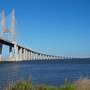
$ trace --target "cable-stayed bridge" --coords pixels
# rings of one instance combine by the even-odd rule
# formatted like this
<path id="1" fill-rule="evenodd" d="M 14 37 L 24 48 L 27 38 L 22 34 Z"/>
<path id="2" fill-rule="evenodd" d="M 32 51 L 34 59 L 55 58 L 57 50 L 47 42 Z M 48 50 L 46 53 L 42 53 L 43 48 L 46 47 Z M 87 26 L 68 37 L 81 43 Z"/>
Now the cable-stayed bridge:
<path id="1" fill-rule="evenodd" d="M 14 8 L 12 11 L 12 16 L 11 25 L 11 29 L 9 29 L 9 28 L 4 25 L 6 25 L 5 18 L 5 13 L 3 8 L 2 13 L 1 25 L 2 27 L 0 41 L 0 61 L 2 61 L 2 55 L 3 45 L 5 45 L 9 46 L 9 60 L 12 61 L 16 61 L 31 60 L 44 60 L 59 59 L 67 59 L 72 57 L 64 57 L 60 56 L 50 55 L 34 51 L 31 49 L 27 48 L 22 45 L 20 45 L 17 43 L 15 37 L 16 39 L 15 34 L 15 19 Z M 4 34 L 6 33 L 11 33 L 12 35 L 12 40 L 11 41 L 7 39 L 5 39 Z"/>

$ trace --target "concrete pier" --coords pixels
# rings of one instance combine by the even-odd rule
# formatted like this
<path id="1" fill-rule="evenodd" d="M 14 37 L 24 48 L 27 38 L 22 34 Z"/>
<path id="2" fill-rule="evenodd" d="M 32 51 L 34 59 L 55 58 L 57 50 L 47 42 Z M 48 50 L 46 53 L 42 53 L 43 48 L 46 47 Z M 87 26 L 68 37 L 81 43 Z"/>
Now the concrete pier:
<path id="1" fill-rule="evenodd" d="M 2 61 L 2 44 L 0 42 L 0 61 Z"/>
<path id="2" fill-rule="evenodd" d="M 13 47 L 9 46 L 9 60 L 12 61 L 12 48 Z"/>

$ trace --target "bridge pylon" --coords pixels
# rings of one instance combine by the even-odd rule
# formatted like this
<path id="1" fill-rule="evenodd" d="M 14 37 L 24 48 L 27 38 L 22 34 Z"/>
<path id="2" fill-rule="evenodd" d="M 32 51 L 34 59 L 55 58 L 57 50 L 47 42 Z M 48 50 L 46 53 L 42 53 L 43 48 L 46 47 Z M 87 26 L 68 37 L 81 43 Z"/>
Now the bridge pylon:
<path id="1" fill-rule="evenodd" d="M 10 37 L 12 38 L 11 41 L 15 43 L 16 42 L 15 35 L 15 13 L 13 8 L 12 11 L 12 15 L 11 28 L 9 28 L 6 26 L 7 22 L 6 24 L 6 19 L 4 9 L 2 9 L 2 13 L 1 24 L 2 28 L 1 33 L 1 38 L 5 39 L 4 34 L 7 33 L 11 33 L 12 36 Z M 6 37 L 6 39 L 7 39 L 7 38 Z"/>
<path id="2" fill-rule="evenodd" d="M 11 34 L 11 38 L 9 39 L 12 39 L 8 41 L 11 41 L 14 45 L 14 55 L 15 53 L 14 58 L 17 59 L 17 46 L 15 34 L 15 13 L 13 8 L 12 10 L 12 12 L 11 15 L 12 13 L 11 17 L 12 15 L 11 22 L 11 27 L 8 27 L 6 26 L 8 21 L 9 24 L 8 20 L 6 23 L 6 18 L 4 9 L 2 9 L 2 12 L 1 25 L 2 26 L 0 38 L 7 40 L 8 39 L 4 37 L 6 37 L 5 33 L 9 33 L 7 34 L 11 33 L 10 36 Z M 9 59 L 12 60 L 12 48 L 13 47 L 9 46 L 9 52 L 10 56 L 9 54 Z M 2 59 L 1 60 L 2 57 L 2 48 L 3 46 L 1 42 L 0 44 L 0 62 Z"/>

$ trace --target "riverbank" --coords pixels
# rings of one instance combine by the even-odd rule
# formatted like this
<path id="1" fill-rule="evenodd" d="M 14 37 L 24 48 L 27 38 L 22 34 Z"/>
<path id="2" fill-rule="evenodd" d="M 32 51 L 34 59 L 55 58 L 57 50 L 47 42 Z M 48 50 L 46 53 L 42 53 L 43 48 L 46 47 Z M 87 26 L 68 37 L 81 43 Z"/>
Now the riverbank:
<path id="1" fill-rule="evenodd" d="M 21 81 L 14 84 L 6 88 L 6 90 L 90 90 L 90 79 L 80 79 L 75 82 L 71 84 L 72 83 L 70 83 L 66 80 L 65 79 L 64 85 L 60 86 L 52 86 L 41 84 L 37 85 L 33 85 L 31 81 Z"/>

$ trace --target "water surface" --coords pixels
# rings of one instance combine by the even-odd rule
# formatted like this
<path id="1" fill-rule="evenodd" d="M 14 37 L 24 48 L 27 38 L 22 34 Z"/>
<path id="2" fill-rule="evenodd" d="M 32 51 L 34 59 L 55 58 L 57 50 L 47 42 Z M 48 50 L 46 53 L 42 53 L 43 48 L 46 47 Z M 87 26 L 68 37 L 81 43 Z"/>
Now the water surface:
<path id="1" fill-rule="evenodd" d="M 49 85 L 59 85 L 63 84 L 65 79 L 66 79 L 71 82 L 72 82 L 79 79 L 81 77 L 86 77 L 90 78 L 90 59 L 82 59 L 78 60 L 54 60 L 46 61 L 48 60 L 43 61 L 39 60 L 34 61 L 20 62 L 14 62 L 0 63 L 0 88 L 2 88 L 4 87 L 13 81 L 22 80 L 28 80 L 32 79 L 32 81 L 34 84 L 43 83 Z M 0 89 L 1 90 L 3 89 Z"/>

